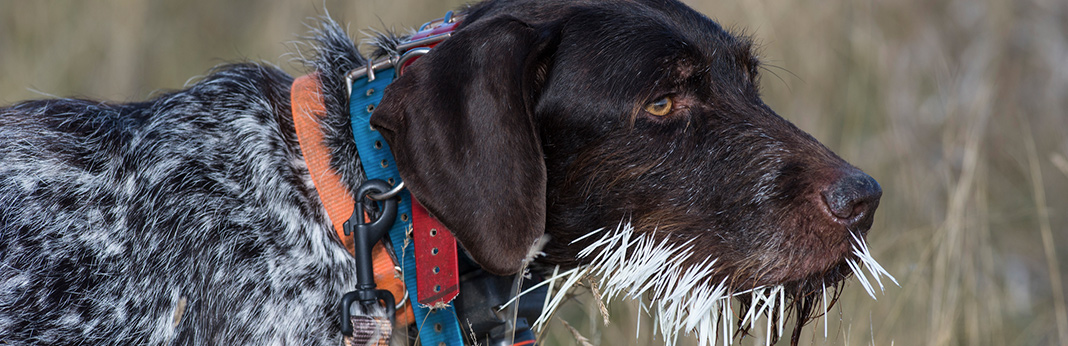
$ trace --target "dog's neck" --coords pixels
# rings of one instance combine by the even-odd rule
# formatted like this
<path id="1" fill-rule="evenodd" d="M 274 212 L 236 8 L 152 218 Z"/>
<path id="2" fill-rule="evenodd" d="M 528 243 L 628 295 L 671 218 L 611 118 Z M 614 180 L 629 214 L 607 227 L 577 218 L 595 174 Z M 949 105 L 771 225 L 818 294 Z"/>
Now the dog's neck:
<path id="1" fill-rule="evenodd" d="M 394 75 L 399 75 L 406 65 L 449 36 L 456 25 L 450 13 L 445 18 L 426 24 L 419 32 L 404 40 L 392 35 L 378 34 L 374 40 L 380 57 L 344 72 L 344 95 L 340 96 L 325 83 L 340 81 L 336 68 L 324 70 L 299 78 L 294 82 L 291 93 L 295 131 L 313 183 L 341 242 L 357 258 L 358 278 L 357 290 L 346 294 L 342 306 L 343 333 L 357 335 L 347 325 L 350 297 L 355 297 L 366 306 L 378 304 L 378 299 L 367 300 L 378 292 L 395 297 L 410 297 L 412 301 L 401 313 L 402 324 L 414 318 L 433 321 L 435 325 L 445 325 L 446 333 L 437 328 L 423 330 L 419 333 L 426 341 L 445 340 L 451 331 L 459 337 L 459 326 L 452 311 L 437 313 L 424 308 L 430 305 L 442 310 L 453 309 L 448 304 L 457 296 L 458 286 L 456 243 L 445 227 L 427 215 L 426 211 L 401 188 L 402 184 L 386 140 L 370 126 L 370 116 Z M 338 167 L 328 134 L 336 134 L 339 116 L 328 109 L 347 104 L 350 110 L 344 113 L 351 123 L 349 144 L 356 144 L 361 176 L 345 178 L 345 167 Z M 360 229 L 367 216 L 360 204 L 371 179 L 379 179 L 396 188 L 391 196 L 379 199 L 399 201 L 395 209 L 383 213 L 381 217 L 385 227 L 373 227 L 378 221 Z M 378 279 L 395 277 L 394 273 L 379 273 L 371 267 L 391 272 L 394 265 L 381 265 L 377 262 L 391 262 L 390 256 L 381 250 L 372 267 L 371 247 L 388 230 L 395 248 L 403 248 L 393 257 L 401 259 L 407 292 L 388 292 L 375 289 Z M 388 278 L 385 286 L 395 286 Z M 362 183 L 357 187 L 351 184 L 355 180 Z M 387 298 L 387 310 L 393 305 Z M 405 232 L 410 226 L 412 237 Z M 375 194 L 387 192 L 374 189 Z M 406 312 L 414 310 L 415 317 Z M 385 209 L 391 204 L 383 202 Z M 357 324 L 352 316 L 353 326 Z"/>

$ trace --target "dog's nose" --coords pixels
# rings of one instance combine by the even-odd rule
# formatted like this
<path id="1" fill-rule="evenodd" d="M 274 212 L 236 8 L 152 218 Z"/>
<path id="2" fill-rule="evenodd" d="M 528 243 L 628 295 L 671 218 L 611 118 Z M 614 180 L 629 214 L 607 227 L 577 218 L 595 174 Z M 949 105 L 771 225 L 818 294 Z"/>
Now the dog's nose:
<path id="1" fill-rule="evenodd" d="M 824 201 L 830 212 L 838 222 L 842 223 L 851 229 L 862 228 L 870 228 L 873 215 L 879 203 L 882 193 L 880 185 L 870 176 L 856 169 L 852 169 L 829 185 L 822 193 Z"/>

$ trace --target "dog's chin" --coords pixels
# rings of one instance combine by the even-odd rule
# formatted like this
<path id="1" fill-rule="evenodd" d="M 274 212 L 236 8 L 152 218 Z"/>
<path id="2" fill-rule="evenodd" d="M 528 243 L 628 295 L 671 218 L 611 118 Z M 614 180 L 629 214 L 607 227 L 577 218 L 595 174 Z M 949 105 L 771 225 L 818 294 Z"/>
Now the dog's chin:
<path id="1" fill-rule="evenodd" d="M 828 261 L 815 265 L 811 271 L 792 271 L 775 279 L 773 271 L 764 271 L 764 275 L 754 275 L 738 269 L 739 264 L 720 261 L 716 258 L 701 258 L 693 242 L 669 241 L 636 231 L 628 223 L 613 229 L 598 230 L 576 240 L 587 245 L 578 253 L 577 258 L 587 264 L 550 276 L 558 290 L 546 303 L 547 310 L 535 325 L 541 326 L 567 295 L 567 291 L 578 285 L 591 287 L 600 298 L 606 301 L 622 298 L 637 299 L 642 302 L 643 310 L 654 316 L 654 330 L 671 344 L 679 334 L 693 334 L 702 346 L 735 339 L 738 330 L 744 334 L 760 320 L 767 322 L 768 340 L 777 339 L 785 333 L 783 323 L 792 317 L 796 322 L 792 332 L 795 344 L 804 324 L 824 314 L 836 301 L 847 278 L 855 276 L 867 292 L 874 297 L 875 289 L 883 289 L 885 278 L 897 283 L 872 257 L 862 237 L 851 233 L 844 248 L 830 256 Z"/>
<path id="2" fill-rule="evenodd" d="M 809 281 L 821 281 L 827 283 L 837 282 L 848 278 L 852 273 L 849 263 L 862 263 L 855 250 L 856 246 L 850 236 L 846 236 L 845 240 L 833 246 L 786 252 L 777 252 L 778 256 L 764 263 L 749 267 L 761 267 L 766 268 L 758 273 L 737 273 L 731 276 L 735 278 L 753 278 L 753 280 L 736 282 L 739 289 L 746 289 L 763 286 L 774 286 L 779 285 L 790 286 Z"/>

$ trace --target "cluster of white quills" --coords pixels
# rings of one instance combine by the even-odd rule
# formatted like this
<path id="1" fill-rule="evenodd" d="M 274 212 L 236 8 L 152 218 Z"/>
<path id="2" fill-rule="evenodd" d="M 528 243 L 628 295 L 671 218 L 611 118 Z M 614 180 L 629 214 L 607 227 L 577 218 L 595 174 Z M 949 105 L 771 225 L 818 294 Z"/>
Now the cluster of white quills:
<path id="1" fill-rule="evenodd" d="M 575 242 L 600 234 L 601 236 L 577 255 L 591 264 L 560 272 L 558 267 L 547 280 L 519 295 L 547 284 L 550 292 L 544 301 L 542 316 L 532 325 L 539 331 L 545 327 L 572 290 L 585 279 L 604 303 L 623 298 L 638 300 L 641 310 L 652 314 L 654 321 L 653 333 L 659 333 L 666 345 L 674 345 L 680 334 L 695 335 L 700 345 L 729 345 L 734 342 L 733 329 L 735 316 L 741 316 L 740 326 L 755 330 L 761 317 L 766 323 L 766 342 L 770 343 L 773 329 L 782 336 L 787 304 L 784 286 L 765 286 L 739 292 L 730 292 L 725 280 L 711 285 L 707 280 L 714 272 L 716 259 L 707 260 L 698 265 L 684 266 L 688 258 L 693 255 L 692 240 L 681 244 L 673 244 L 666 239 L 657 241 L 652 236 L 636 233 L 628 222 L 611 231 L 597 230 L 579 238 Z M 848 264 L 868 294 L 874 299 L 875 291 L 869 276 L 883 289 L 882 275 L 897 284 L 896 280 L 872 257 L 864 239 L 853 235 L 853 251 L 855 258 L 848 259 Z M 731 302 L 734 297 L 748 295 L 751 301 L 744 313 L 735 314 Z M 827 296 L 825 284 L 823 296 L 824 336 L 826 337 Z M 641 297 L 651 292 L 658 299 L 647 301 Z M 866 276 L 861 269 L 865 269 L 870 273 Z"/>

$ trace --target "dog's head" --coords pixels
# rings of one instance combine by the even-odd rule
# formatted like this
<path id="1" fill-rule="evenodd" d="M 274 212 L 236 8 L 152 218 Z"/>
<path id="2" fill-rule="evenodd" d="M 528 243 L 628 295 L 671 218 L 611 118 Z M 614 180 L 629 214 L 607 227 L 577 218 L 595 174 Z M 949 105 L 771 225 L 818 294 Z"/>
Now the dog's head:
<path id="1" fill-rule="evenodd" d="M 407 186 L 428 210 L 453 231 L 462 245 L 486 270 L 501 274 L 515 273 L 531 245 L 544 233 L 552 237 L 541 262 L 575 267 L 594 257 L 578 255 L 599 237 L 581 237 L 600 228 L 608 233 L 622 223 L 631 225 L 635 233 L 658 243 L 686 245 L 682 269 L 698 266 L 713 268 L 701 281 L 724 283 L 732 292 L 778 284 L 800 296 L 840 281 L 852 273 L 850 263 L 869 228 L 881 194 L 880 185 L 763 104 L 758 87 L 760 63 L 749 40 L 727 32 L 710 19 L 676 1 L 644 1 L 593 1 L 489 2 L 473 7 L 454 36 L 409 67 L 390 87 L 371 120 L 390 143 Z"/>

